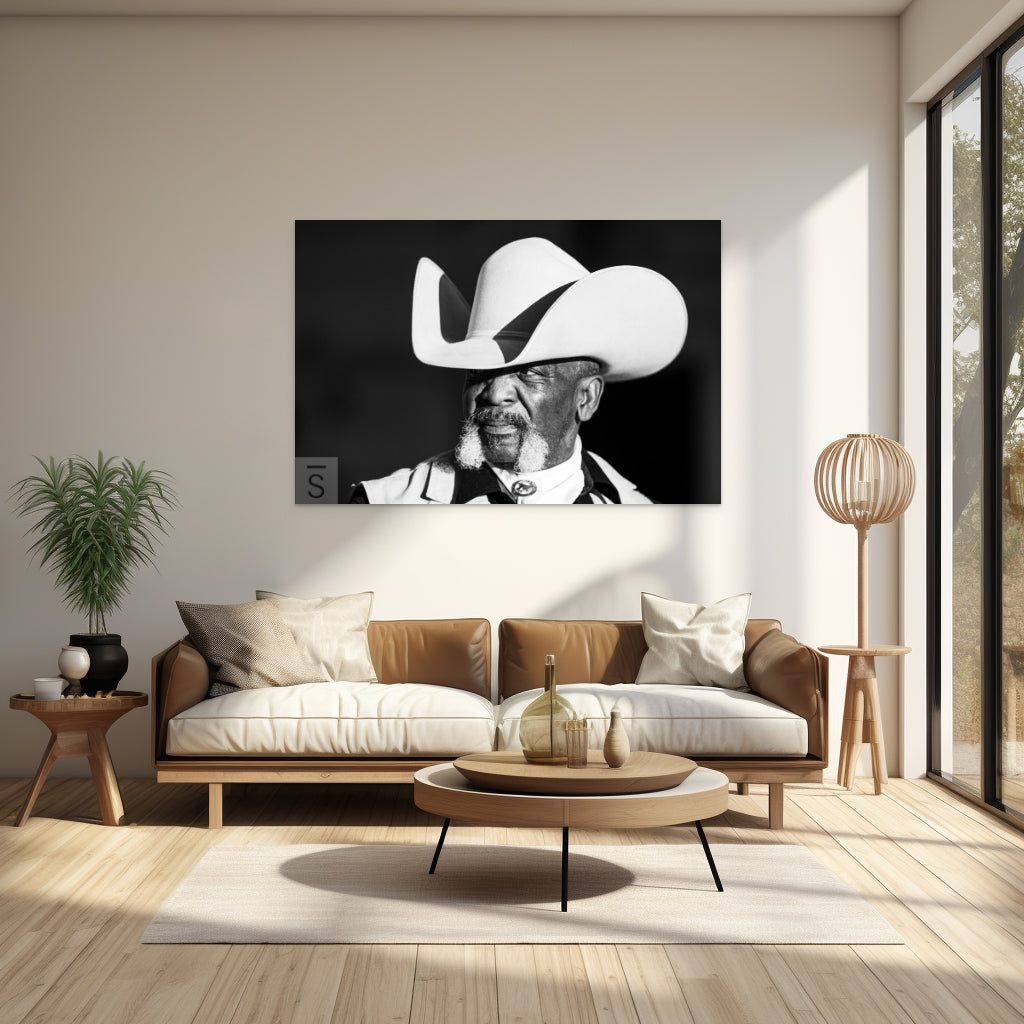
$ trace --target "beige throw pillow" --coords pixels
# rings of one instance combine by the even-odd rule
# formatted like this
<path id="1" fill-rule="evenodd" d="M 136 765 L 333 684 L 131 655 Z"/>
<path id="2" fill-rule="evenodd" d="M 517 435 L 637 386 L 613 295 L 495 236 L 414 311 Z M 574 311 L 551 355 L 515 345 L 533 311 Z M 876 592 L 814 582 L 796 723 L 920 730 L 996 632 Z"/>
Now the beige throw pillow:
<path id="1" fill-rule="evenodd" d="M 342 596 L 307 599 L 289 597 L 257 589 L 257 599 L 271 603 L 279 609 L 299 648 L 309 660 L 315 664 L 326 679 L 349 682 L 377 681 L 370 654 L 367 630 L 372 608 L 374 593 L 370 592 Z"/>
<path id="2" fill-rule="evenodd" d="M 746 626 L 751 598 L 749 593 L 727 598 L 710 606 L 678 602 L 643 592 L 642 597 L 643 630 L 648 647 L 636 677 L 636 683 L 666 683 L 711 685 L 734 689 L 747 689 L 743 668 Z"/>
<path id="3" fill-rule="evenodd" d="M 301 652 L 279 609 L 273 603 L 254 601 L 231 605 L 198 604 L 178 601 L 177 608 L 193 643 L 206 660 L 215 666 L 215 682 L 211 685 L 210 696 L 217 696 L 240 689 L 293 685 L 326 679 L 322 671 Z"/>

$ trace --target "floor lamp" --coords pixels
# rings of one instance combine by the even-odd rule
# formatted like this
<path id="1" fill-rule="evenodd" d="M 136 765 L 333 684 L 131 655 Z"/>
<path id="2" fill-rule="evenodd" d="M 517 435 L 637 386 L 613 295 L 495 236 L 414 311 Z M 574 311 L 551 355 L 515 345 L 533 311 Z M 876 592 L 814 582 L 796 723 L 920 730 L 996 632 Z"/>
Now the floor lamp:
<path id="1" fill-rule="evenodd" d="M 837 522 L 855 526 L 858 539 L 858 629 L 856 646 L 834 645 L 819 648 L 824 653 L 850 657 L 837 781 L 852 789 L 855 767 L 862 742 L 870 743 L 875 792 L 881 794 L 881 786 L 887 779 L 874 657 L 908 654 L 909 647 L 894 645 L 872 645 L 869 640 L 868 587 L 868 531 L 872 525 L 890 523 L 899 517 L 909 505 L 915 490 L 915 464 L 901 444 L 877 434 L 850 434 L 831 443 L 819 456 L 815 469 L 815 494 L 822 509 Z"/>

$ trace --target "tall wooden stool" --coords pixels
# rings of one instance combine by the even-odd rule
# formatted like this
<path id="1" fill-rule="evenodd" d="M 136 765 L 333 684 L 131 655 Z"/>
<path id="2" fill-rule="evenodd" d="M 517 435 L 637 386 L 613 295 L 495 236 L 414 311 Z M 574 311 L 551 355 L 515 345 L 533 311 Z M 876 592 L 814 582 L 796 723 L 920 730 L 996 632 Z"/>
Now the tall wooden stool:
<path id="1" fill-rule="evenodd" d="M 875 795 L 882 794 L 881 786 L 888 781 L 879 697 L 874 659 L 880 656 L 899 656 L 910 652 L 911 648 L 897 645 L 876 645 L 868 647 L 833 645 L 818 648 L 825 654 L 849 657 L 848 674 L 838 768 L 838 783 L 848 789 L 852 788 L 862 742 L 870 744 Z"/>

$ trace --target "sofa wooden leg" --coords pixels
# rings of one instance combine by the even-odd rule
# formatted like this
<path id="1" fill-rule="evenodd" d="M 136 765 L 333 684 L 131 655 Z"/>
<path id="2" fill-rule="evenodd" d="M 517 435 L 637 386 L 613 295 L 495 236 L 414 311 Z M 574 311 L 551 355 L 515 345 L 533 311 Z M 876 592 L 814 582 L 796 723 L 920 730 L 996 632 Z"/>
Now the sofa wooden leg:
<path id="1" fill-rule="evenodd" d="M 738 795 L 747 795 L 749 791 L 749 784 L 744 782 L 736 783 L 736 791 Z"/>
<path id="2" fill-rule="evenodd" d="M 768 783 L 769 829 L 783 829 L 784 798 L 784 783 Z"/>
<path id="3" fill-rule="evenodd" d="M 221 828 L 223 824 L 223 783 L 209 783 L 209 797 L 208 826 L 210 829 Z"/>

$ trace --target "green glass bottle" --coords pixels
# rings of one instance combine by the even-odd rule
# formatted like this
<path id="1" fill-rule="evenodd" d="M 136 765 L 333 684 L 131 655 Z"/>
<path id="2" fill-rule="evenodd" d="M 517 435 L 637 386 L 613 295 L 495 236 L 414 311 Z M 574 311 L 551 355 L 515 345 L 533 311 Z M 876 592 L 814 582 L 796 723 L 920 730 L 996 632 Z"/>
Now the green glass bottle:
<path id="1" fill-rule="evenodd" d="M 520 719 L 519 737 L 527 762 L 543 764 L 566 764 L 566 740 L 565 723 L 573 720 L 576 716 L 571 704 L 556 693 L 555 656 L 550 654 L 546 656 L 544 692 L 525 708 Z"/>

